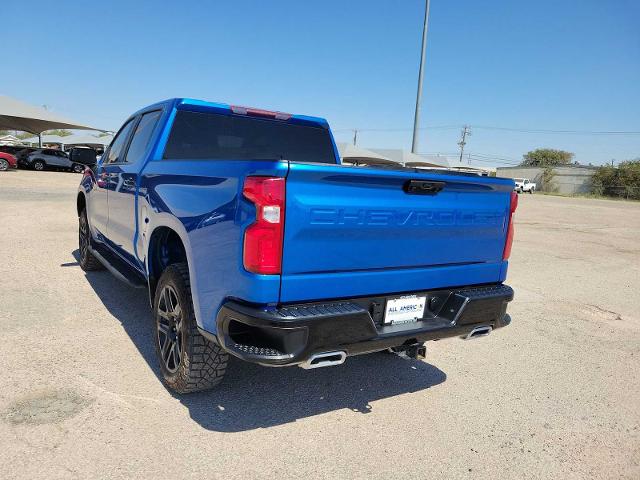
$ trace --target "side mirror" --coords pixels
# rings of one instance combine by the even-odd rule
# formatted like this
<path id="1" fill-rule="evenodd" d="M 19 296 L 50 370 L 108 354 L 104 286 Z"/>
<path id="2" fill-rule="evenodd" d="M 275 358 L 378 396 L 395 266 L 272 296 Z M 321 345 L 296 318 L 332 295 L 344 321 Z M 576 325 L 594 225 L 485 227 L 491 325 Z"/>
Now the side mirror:
<path id="1" fill-rule="evenodd" d="M 89 148 L 84 148 L 74 147 L 69 150 L 69 158 L 71 162 L 85 165 L 90 167 L 96 164 L 97 153 L 95 149 Z"/>

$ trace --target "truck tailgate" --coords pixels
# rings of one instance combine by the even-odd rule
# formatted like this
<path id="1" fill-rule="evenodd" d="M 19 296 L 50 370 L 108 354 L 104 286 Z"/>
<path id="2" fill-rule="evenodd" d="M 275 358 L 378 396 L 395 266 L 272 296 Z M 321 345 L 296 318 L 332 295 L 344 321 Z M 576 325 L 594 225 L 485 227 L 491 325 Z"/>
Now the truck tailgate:
<path id="1" fill-rule="evenodd" d="M 284 302 L 413 291 L 424 289 L 497 282 L 503 280 L 506 273 L 506 263 L 502 259 L 507 229 L 512 181 L 498 178 L 370 168 L 291 163 L 286 184 L 286 206 L 280 301 Z"/>

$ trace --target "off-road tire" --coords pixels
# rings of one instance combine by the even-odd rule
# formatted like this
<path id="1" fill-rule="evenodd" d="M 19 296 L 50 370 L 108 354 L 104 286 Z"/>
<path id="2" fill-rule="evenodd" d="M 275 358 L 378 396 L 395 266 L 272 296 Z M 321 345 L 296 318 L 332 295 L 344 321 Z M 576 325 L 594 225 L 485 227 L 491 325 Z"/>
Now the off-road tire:
<path id="1" fill-rule="evenodd" d="M 103 270 L 105 267 L 91 252 L 89 248 L 90 244 L 90 232 L 86 210 L 87 209 L 83 209 L 80 214 L 79 219 L 79 265 L 83 271 L 92 271 Z"/>
<path id="2" fill-rule="evenodd" d="M 164 382 L 170 389 L 178 393 L 189 393 L 211 389 L 221 382 L 225 373 L 229 356 L 221 347 L 203 337 L 198 331 L 193 308 L 188 267 L 186 263 L 176 263 L 167 267 L 161 276 L 156 289 L 153 308 L 155 328 L 154 341 L 156 353 L 161 370 Z M 176 294 L 177 300 L 180 308 L 179 323 L 174 321 L 178 326 L 174 329 L 176 340 L 180 335 L 180 342 L 174 341 L 175 345 L 180 345 L 180 359 L 176 363 L 175 358 L 168 365 L 163 355 L 161 343 L 169 342 L 167 335 L 161 332 L 161 322 L 167 323 L 165 317 L 161 316 L 160 306 L 163 304 L 162 314 L 166 315 L 166 300 L 162 299 L 163 292 L 172 292 Z"/>

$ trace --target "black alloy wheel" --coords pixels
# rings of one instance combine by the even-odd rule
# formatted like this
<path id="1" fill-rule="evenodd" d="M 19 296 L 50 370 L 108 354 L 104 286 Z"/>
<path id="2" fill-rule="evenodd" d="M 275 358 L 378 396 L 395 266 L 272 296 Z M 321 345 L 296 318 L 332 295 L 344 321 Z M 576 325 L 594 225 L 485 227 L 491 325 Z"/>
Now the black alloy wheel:
<path id="1" fill-rule="evenodd" d="M 80 214 L 79 219 L 79 253 L 80 257 L 79 262 L 81 269 L 85 271 L 95 271 L 104 269 L 104 267 L 96 257 L 92 253 L 90 248 L 91 244 L 91 235 L 87 216 L 86 209 L 83 209 Z"/>
<path id="2" fill-rule="evenodd" d="M 175 373 L 179 368 L 182 357 L 184 340 L 183 317 L 183 310 L 178 296 L 172 285 L 165 285 L 160 294 L 158 305 L 157 313 L 159 317 L 156 322 L 157 328 L 157 338 L 160 355 L 164 366 L 168 372 Z"/>

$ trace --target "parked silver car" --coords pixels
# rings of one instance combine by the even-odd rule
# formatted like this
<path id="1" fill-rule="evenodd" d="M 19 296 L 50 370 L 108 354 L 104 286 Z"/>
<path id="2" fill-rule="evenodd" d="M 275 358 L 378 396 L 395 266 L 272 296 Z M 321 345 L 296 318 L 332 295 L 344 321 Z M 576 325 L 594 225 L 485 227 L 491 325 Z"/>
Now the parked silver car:
<path id="1" fill-rule="evenodd" d="M 86 167 L 81 164 L 72 162 L 66 153 L 60 150 L 48 149 L 41 149 L 29 154 L 26 160 L 27 165 L 35 170 L 40 171 L 44 170 L 48 168 L 55 169 L 62 169 L 72 171 L 76 173 L 82 173 Z"/>

